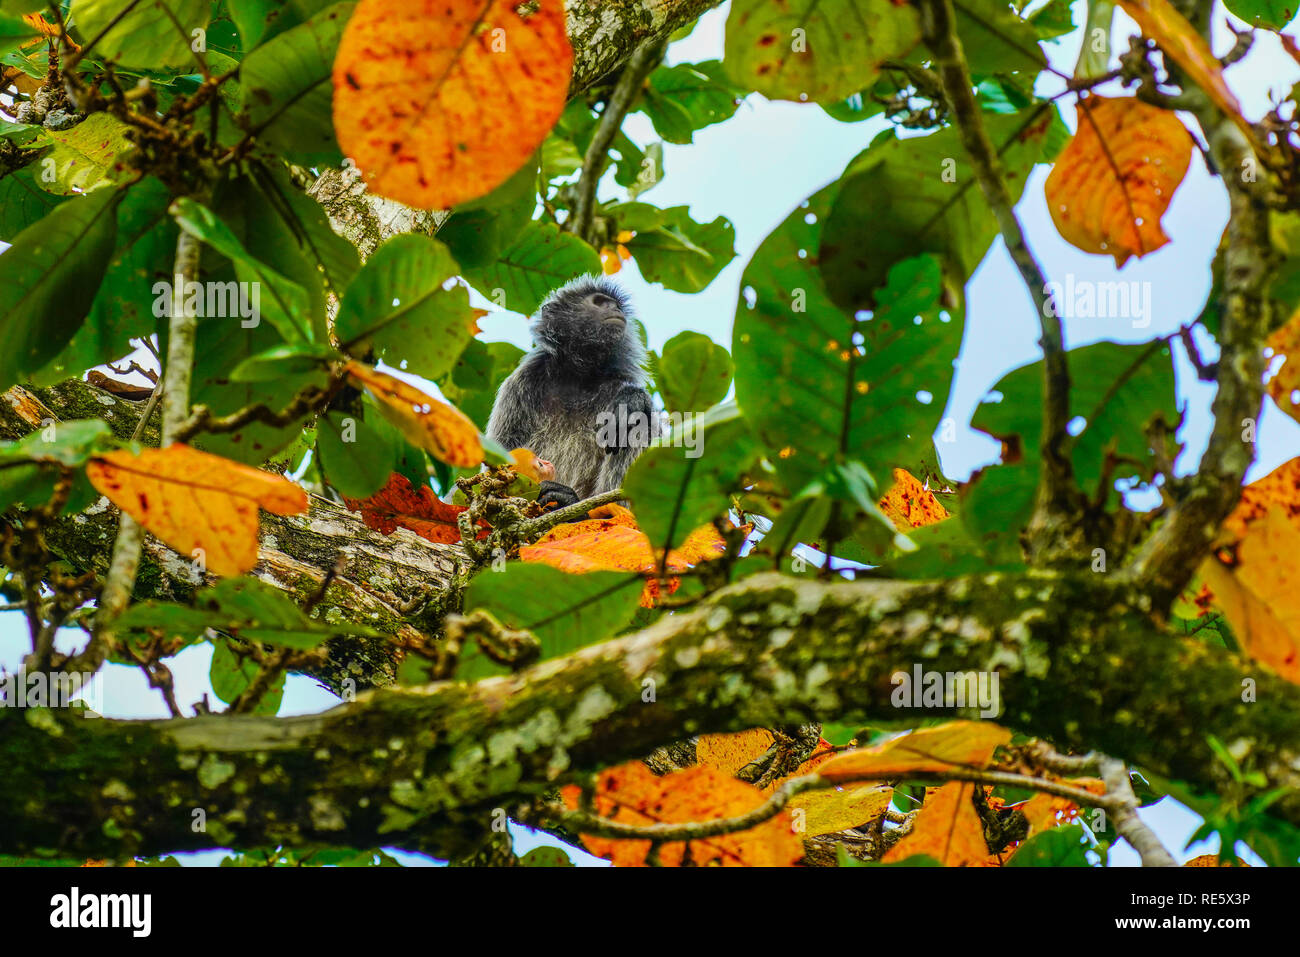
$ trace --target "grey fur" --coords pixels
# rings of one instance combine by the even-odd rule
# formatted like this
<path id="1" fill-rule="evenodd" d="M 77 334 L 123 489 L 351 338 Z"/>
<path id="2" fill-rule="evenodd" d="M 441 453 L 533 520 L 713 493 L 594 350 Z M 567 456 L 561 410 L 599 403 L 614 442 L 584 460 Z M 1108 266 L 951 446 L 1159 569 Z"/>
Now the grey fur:
<path id="1" fill-rule="evenodd" d="M 532 326 L 534 346 L 500 387 L 488 424 L 487 435 L 509 449 L 526 447 L 556 467 L 555 481 L 570 487 L 581 500 L 619 487 L 629 466 L 647 445 L 647 430 L 635 428 L 641 415 L 649 426 L 648 437 L 659 435 L 658 419 L 647 391 L 646 355 L 633 326 L 628 297 L 619 287 L 600 276 L 583 276 L 553 291 L 544 301 Z M 601 423 L 609 423 L 611 417 L 630 426 L 614 435 L 606 429 L 607 449 L 598 439 Z M 621 323 L 611 318 L 615 313 L 625 319 Z"/>

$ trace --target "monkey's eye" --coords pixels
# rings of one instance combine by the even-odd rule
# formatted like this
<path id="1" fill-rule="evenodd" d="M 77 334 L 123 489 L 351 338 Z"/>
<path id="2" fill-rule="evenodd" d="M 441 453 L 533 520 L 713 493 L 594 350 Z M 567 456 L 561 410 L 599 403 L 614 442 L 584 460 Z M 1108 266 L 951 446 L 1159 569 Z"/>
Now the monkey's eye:
<path id="1" fill-rule="evenodd" d="M 593 295 L 591 301 L 593 305 L 599 308 L 602 307 L 607 307 L 617 305 L 614 299 L 599 293 Z"/>

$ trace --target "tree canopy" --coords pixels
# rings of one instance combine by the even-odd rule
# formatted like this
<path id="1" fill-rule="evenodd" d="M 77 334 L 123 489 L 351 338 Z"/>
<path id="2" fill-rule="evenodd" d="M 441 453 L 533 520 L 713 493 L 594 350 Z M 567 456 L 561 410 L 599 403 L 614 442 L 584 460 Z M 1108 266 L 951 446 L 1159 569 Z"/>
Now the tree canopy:
<path id="1" fill-rule="evenodd" d="M 1300 166 L 1296 91 L 1251 121 L 1224 74 L 1291 17 L 1278 3 L 1091 0 L 1079 25 L 1067 0 L 730 0 L 722 60 L 677 63 L 667 52 L 715 2 L 708 0 L 343 0 L 0 0 L 0 351 L 0 590 L 31 636 L 21 667 L 0 681 L 0 862 L 168 863 L 175 852 L 224 847 L 233 863 L 383 865 L 394 848 L 467 864 L 560 866 L 576 846 L 620 865 L 1097 866 L 1123 841 L 1152 866 L 1187 864 L 1136 813 L 1169 795 L 1196 811 L 1230 865 L 1239 843 L 1272 866 L 1300 862 L 1300 623 L 1288 558 L 1300 543 L 1300 458 L 1245 486 L 1265 404 L 1300 421 Z M 882 129 L 830 184 L 799 196 L 742 270 L 729 350 L 698 330 L 678 329 L 649 359 L 666 435 L 636 460 L 621 489 L 556 512 L 539 506 L 537 458 L 484 435 L 494 395 L 523 352 L 483 337 L 478 321 L 497 309 L 532 316 L 548 291 L 580 275 L 628 269 L 674 293 L 699 294 L 737 256 L 733 223 L 655 201 L 666 144 L 683 145 L 757 95 Z M 1000 239 L 1035 310 L 1041 359 L 1008 372 L 970 422 L 1001 445 L 1000 461 L 956 482 L 938 457 L 973 273 Z M 1174 335 L 1069 346 L 1063 316 L 1151 319 L 1120 267 L 1170 244 L 1161 222 L 1193 164 L 1205 162 L 1230 206 L 1205 306 Z M 1051 220 L 1066 243 L 1115 263 L 1113 282 L 1044 274 L 1015 209 L 1042 166 Z M 109 665 L 141 669 L 172 717 L 138 722 L 100 715 L 78 690 Z M 1183 468 L 1175 356 L 1216 388 L 1207 450 Z M 168 660 L 209 644 L 214 701 L 178 701 Z M 342 700 L 321 715 L 277 716 L 288 674 L 312 675 Z M 1044 46 L 1082 28 L 1084 48 L 1072 73 L 1049 61 Z M 515 854 L 507 821 L 549 832 L 558 847 Z M 1237 19 L 1230 50 L 1211 50 L 1228 12 Z M 639 113 L 658 139 L 639 143 L 624 127 Z"/>

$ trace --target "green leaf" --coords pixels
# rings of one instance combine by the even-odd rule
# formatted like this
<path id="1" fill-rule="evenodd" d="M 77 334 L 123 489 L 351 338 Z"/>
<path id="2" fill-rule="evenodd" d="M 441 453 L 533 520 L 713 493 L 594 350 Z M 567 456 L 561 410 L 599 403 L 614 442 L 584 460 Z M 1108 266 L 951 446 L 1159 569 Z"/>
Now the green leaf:
<path id="1" fill-rule="evenodd" d="M 444 245 L 436 239 L 418 234 L 403 234 L 390 239 L 370 257 L 351 284 L 335 319 L 335 330 L 345 352 L 361 356 L 372 346 L 376 357 L 395 367 L 433 380 L 448 372 L 468 341 L 473 317 L 466 288 L 458 284 L 447 287 L 447 281 L 456 275 L 459 268 Z"/>
<path id="2" fill-rule="evenodd" d="M 372 408 L 365 419 L 333 410 L 322 417 L 318 426 L 316 449 L 324 475 L 331 485 L 348 498 L 366 498 L 381 489 L 397 469 L 403 441 L 399 433 Z"/>
<path id="3" fill-rule="evenodd" d="M 764 0 L 733 0 L 726 27 L 724 64 L 734 81 L 773 99 L 802 100 L 839 100 L 867 86 L 883 61 L 904 56 L 920 41 L 919 19 L 914 8 L 888 0 L 792 0 L 780 4 Z"/>
<path id="4" fill-rule="evenodd" d="M 1019 846 L 1005 864 L 1009 867 L 1091 867 L 1086 855 L 1089 845 L 1081 825 L 1074 824 L 1051 828 L 1032 837 Z"/>
<path id="5" fill-rule="evenodd" d="M 975 75 L 1024 71 L 1035 74 L 1047 67 L 1047 60 L 1038 43 L 1039 33 L 1035 25 L 1018 15 L 1005 0 L 954 0 L 957 31 L 971 71 Z"/>
<path id="6" fill-rule="evenodd" d="M 257 165 L 252 172 L 260 194 L 265 197 L 271 210 L 296 243 L 306 261 L 318 267 L 325 282 L 336 296 L 341 298 L 361 265 L 356 247 L 334 231 L 322 205 L 291 184 L 283 169 Z M 328 341 L 328 337 L 318 334 L 319 341 Z"/>
<path id="7" fill-rule="evenodd" d="M 690 144 L 696 130 L 724 121 L 734 114 L 745 92 L 729 81 L 719 60 L 707 60 L 699 63 L 660 67 L 651 73 L 646 90 L 635 108 L 649 117 L 657 133 L 666 141 L 678 144 Z"/>
<path id="8" fill-rule="evenodd" d="M 93 49 L 95 57 L 117 61 L 122 66 L 159 70 L 177 67 L 199 68 L 199 61 L 192 49 L 194 30 L 206 30 L 212 3 L 207 0 L 73 0 L 71 7 L 72 21 L 86 41 L 99 38 Z"/>
<path id="9" fill-rule="evenodd" d="M 228 704 L 233 703 L 255 679 L 261 669 L 250 657 L 241 658 L 237 656 L 229 643 L 218 639 L 214 644 L 214 651 L 210 666 L 209 679 L 217 698 Z M 252 714 L 275 715 L 282 700 L 285 677 L 283 671 L 271 681 L 267 691 L 252 710 Z"/>
<path id="10" fill-rule="evenodd" d="M 82 467 L 90 456 L 110 446 L 112 433 L 107 423 L 100 419 L 86 419 L 53 422 L 15 442 L 0 442 L 0 463 L 27 461 L 52 462 L 72 467 Z"/>
<path id="11" fill-rule="evenodd" d="M 765 240 L 744 272 L 733 335 L 737 402 L 793 493 L 820 476 L 832 462 L 858 459 L 878 476 L 889 476 L 896 466 L 920 475 L 924 463 L 934 461 L 932 436 L 945 407 L 962 334 L 961 318 L 937 310 L 941 281 L 933 256 L 918 257 L 894 265 L 875 312 L 860 319 L 841 311 L 828 297 L 810 257 L 819 244 L 836 189 L 833 183 L 796 210 Z"/>
<path id="12" fill-rule="evenodd" d="M 443 392 L 461 411 L 482 428 L 486 426 L 498 390 L 503 381 L 516 368 L 525 351 L 507 342 L 485 343 L 477 339 L 471 339 L 458 359 L 449 381 L 444 380 L 438 383 Z"/>
<path id="13" fill-rule="evenodd" d="M 0 14 L 0 55 L 7 54 L 16 50 L 26 43 L 42 36 L 41 32 L 35 27 L 25 21 L 21 17 L 4 14 Z"/>
<path id="14" fill-rule="evenodd" d="M 642 453 L 626 474 L 623 487 L 634 509 L 638 524 L 656 549 L 671 549 L 681 544 L 692 531 L 728 512 L 731 494 L 754 457 L 755 445 L 734 404 L 698 418 L 703 421 L 687 420 L 684 428 L 668 438 L 669 444 L 653 446 Z M 678 446 L 670 443 L 680 435 L 691 440 Z"/>
<path id="15" fill-rule="evenodd" d="M 127 187 L 116 213 L 116 243 L 108 268 L 85 321 L 66 347 L 32 377 L 37 384 L 52 384 L 81 374 L 86 370 L 131 353 L 130 339 L 151 335 L 166 312 L 161 306 L 157 282 L 170 284 L 178 231 L 167 210 L 172 199 L 168 188 L 155 177 L 147 177 Z"/>
<path id="16" fill-rule="evenodd" d="M 1076 482 L 1094 498 L 1108 452 L 1121 458 L 1108 479 L 1149 479 L 1156 461 L 1144 431 L 1149 422 L 1160 416 L 1172 429 L 1179 420 L 1175 399 L 1173 366 L 1168 346 L 1162 342 L 1131 345 L 1104 341 L 1067 352 L 1071 382 L 1069 410 L 1077 430 L 1068 444 Z M 989 394 L 1001 401 L 986 400 L 976 410 L 971 425 L 1003 442 L 1005 464 L 984 469 L 963 490 L 961 517 L 977 540 L 1001 554 L 1017 553 L 1014 541 L 1030 516 L 1041 460 L 1041 418 L 1043 406 L 1043 374 L 1041 360 L 1009 372 Z"/>
<path id="17" fill-rule="evenodd" d="M 211 209 L 188 198 L 180 198 L 174 205 L 175 218 L 180 227 L 233 262 L 238 280 L 258 296 L 253 300 L 254 314 L 246 317 L 242 315 L 204 316 L 228 321 L 238 318 L 241 323 L 252 323 L 245 328 L 255 328 L 263 317 L 288 341 L 302 341 L 309 337 L 310 306 L 307 290 L 270 267 L 250 253 L 231 229 L 221 221 Z M 259 295 L 264 289 L 269 295 Z"/>
<path id="18" fill-rule="evenodd" d="M 337 0 L 226 0 L 226 5 L 239 32 L 243 51 L 251 51 L 260 43 L 273 37 L 308 20 L 314 14 L 332 5 Z"/>
<path id="19" fill-rule="evenodd" d="M 310 20 L 264 43 L 246 57 L 240 71 L 242 102 L 260 142 L 302 163 L 335 164 L 343 159 L 333 130 L 331 73 L 339 40 L 356 4 L 352 2 L 336 3 L 313 16 Z"/>
<path id="20" fill-rule="evenodd" d="M 536 847 L 522 856 L 519 860 L 519 865 L 527 867 L 574 867 L 572 862 L 565 851 L 556 847 Z"/>
<path id="21" fill-rule="evenodd" d="M 231 373 L 230 380 L 236 382 L 253 383 L 274 381 L 288 375 L 294 376 L 318 370 L 327 362 L 338 359 L 338 354 L 330 347 L 313 343 L 283 343 L 240 362 Z"/>
<path id="22" fill-rule="evenodd" d="M 540 640 L 542 659 L 560 656 L 614 635 L 635 614 L 643 587 L 641 576 L 618 572 L 570 574 L 540 563 L 507 563 L 503 570 L 483 570 L 472 580 L 465 594 L 465 610 L 485 609 L 508 628 L 529 630 Z M 470 679 L 503 670 L 484 656 L 477 645 L 467 646 L 456 677 Z"/>
<path id="23" fill-rule="evenodd" d="M 42 218 L 57 206 L 66 201 L 66 197 L 53 194 L 41 188 L 36 181 L 39 164 L 33 164 L 12 171 L 0 177 L 0 241 L 13 242 L 16 235 Z"/>
<path id="24" fill-rule="evenodd" d="M 47 130 L 47 134 L 54 142 L 54 149 L 38 161 L 42 166 L 53 170 L 54 179 L 44 186 L 51 192 L 64 195 L 90 191 L 103 183 L 117 181 L 126 168 L 123 159 L 135 146 L 126 137 L 127 124 L 106 113 L 95 113 L 68 130 Z"/>
<path id="25" fill-rule="evenodd" d="M 1295 0 L 1225 0 L 1225 6 L 1235 16 L 1253 26 L 1279 31 L 1295 18 L 1297 11 Z"/>
<path id="26" fill-rule="evenodd" d="M 676 335 L 666 343 L 658 363 L 656 382 L 669 411 L 693 412 L 706 410 L 721 401 L 728 392 L 735 366 L 728 351 L 703 334 L 687 331 Z"/>
<path id="27" fill-rule="evenodd" d="M 735 256 L 734 244 L 735 232 L 732 223 L 722 216 L 707 224 L 696 223 L 690 216 L 688 206 L 680 206 L 661 210 L 661 225 L 640 231 L 625 244 L 635 259 L 640 272 L 647 281 L 656 282 L 673 291 L 692 293 L 704 289 Z M 610 216 L 619 217 L 620 205 L 610 208 Z"/>
<path id="28" fill-rule="evenodd" d="M 6 389 L 26 375 L 37 371 L 64 348 L 81 325 L 103 279 L 116 239 L 116 207 L 122 195 L 114 190 L 99 190 L 92 194 L 66 202 L 15 237 L 12 247 L 0 255 L 0 289 L 4 289 L 6 304 L 0 308 L 0 336 L 6 344 L 0 352 L 0 389 Z"/>
<path id="29" fill-rule="evenodd" d="M 832 298 L 848 310 L 869 308 L 894 263 L 921 253 L 937 253 L 942 259 L 945 283 L 958 303 L 965 284 L 997 235 L 998 226 L 975 179 L 955 128 L 949 127 L 927 136 L 904 139 L 883 136 L 847 167 L 818 245 L 806 247 L 809 258 L 819 255 L 821 272 Z M 1043 160 L 1051 127 L 1061 122 L 1053 107 L 1040 105 L 1014 115 L 985 115 L 985 126 L 1002 159 L 1013 202 L 1018 197 L 1034 164 Z"/>
<path id="30" fill-rule="evenodd" d="M 244 362 L 285 343 L 269 323 L 260 323 L 256 328 L 243 328 L 240 322 L 232 319 L 200 321 L 196 340 L 193 403 L 207 405 L 215 416 L 227 415 L 251 405 L 263 405 L 277 412 L 284 408 L 300 390 L 309 385 L 324 387 L 328 380 L 320 366 L 305 371 L 285 374 L 272 380 L 236 381 L 232 373 Z M 302 423 L 308 416 L 306 412 L 298 421 L 282 427 L 254 421 L 232 433 L 201 434 L 193 443 L 207 451 L 251 465 L 259 465 L 295 441 L 301 433 Z"/>
<path id="31" fill-rule="evenodd" d="M 555 224 L 532 221 L 521 231 L 517 240 L 492 264 L 479 268 L 465 268 L 464 275 L 477 289 L 498 305 L 518 313 L 532 314 L 551 290 L 580 275 L 600 272 L 600 262 L 596 251 L 572 233 L 562 233 Z"/>

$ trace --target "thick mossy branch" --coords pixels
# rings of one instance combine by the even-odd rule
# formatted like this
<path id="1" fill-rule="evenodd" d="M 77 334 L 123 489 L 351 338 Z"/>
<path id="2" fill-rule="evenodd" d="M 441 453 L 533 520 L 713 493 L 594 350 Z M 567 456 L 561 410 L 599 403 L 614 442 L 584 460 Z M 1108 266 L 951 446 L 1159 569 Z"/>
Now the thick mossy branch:
<path id="1" fill-rule="evenodd" d="M 642 633 L 584 649 L 504 678 L 372 692 L 322 715 L 281 719 L 245 717 L 139 722 L 82 719 L 73 713 L 11 709 L 0 713 L 0 853 L 54 852 L 114 856 L 214 846 L 322 843 L 353 846 L 394 845 L 454 856 L 489 830 L 494 808 L 513 810 L 559 783 L 693 734 L 836 720 L 869 722 L 910 717 L 891 705 L 892 675 L 919 665 L 934 672 L 998 671 L 1004 725 L 1051 739 L 1059 749 L 1099 749 L 1157 773 L 1229 794 L 1238 786 L 1207 744 L 1210 731 L 1227 743 L 1244 771 L 1261 771 L 1269 788 L 1300 786 L 1300 689 L 1204 644 L 1170 637 L 1149 624 L 1146 595 L 1100 576 L 1072 577 L 1036 574 L 980 576 L 943 583 L 860 582 L 826 584 L 769 573 L 729 587 L 695 610 L 669 617 Z M 1300 790 L 1272 804 L 1270 812 L 1300 824 Z M 1256 681 L 1256 702 L 1242 702 L 1245 680 Z M 208 830 L 192 830 L 195 810 L 203 810 Z"/>
<path id="2" fill-rule="evenodd" d="M 341 555 L 344 564 L 314 607 L 315 616 L 326 621 L 361 623 L 383 634 L 382 638 L 343 636 L 330 640 L 328 662 L 309 672 L 337 693 L 392 683 L 404 648 L 425 642 L 428 622 L 416 621 L 404 610 L 450 583 L 464 554 L 458 546 L 432 544 L 401 528 L 388 536 L 367 527 L 357 513 L 312 495 L 308 513 L 299 517 L 262 513 L 259 561 L 251 575 L 284 591 L 300 606 L 312 600 Z M 130 439 L 147 403 L 122 399 L 81 380 L 69 380 L 46 389 L 10 389 L 0 403 L 0 439 L 15 440 L 31 432 L 44 419 L 102 418 L 120 439 Z M 45 539 L 51 551 L 79 572 L 107 573 L 118 524 L 118 510 L 103 499 L 82 513 L 62 519 L 46 530 Z M 147 535 L 132 598 L 187 601 L 199 585 L 190 560 Z M 159 440 L 157 428 L 149 427 L 145 433 L 148 443 Z"/>

